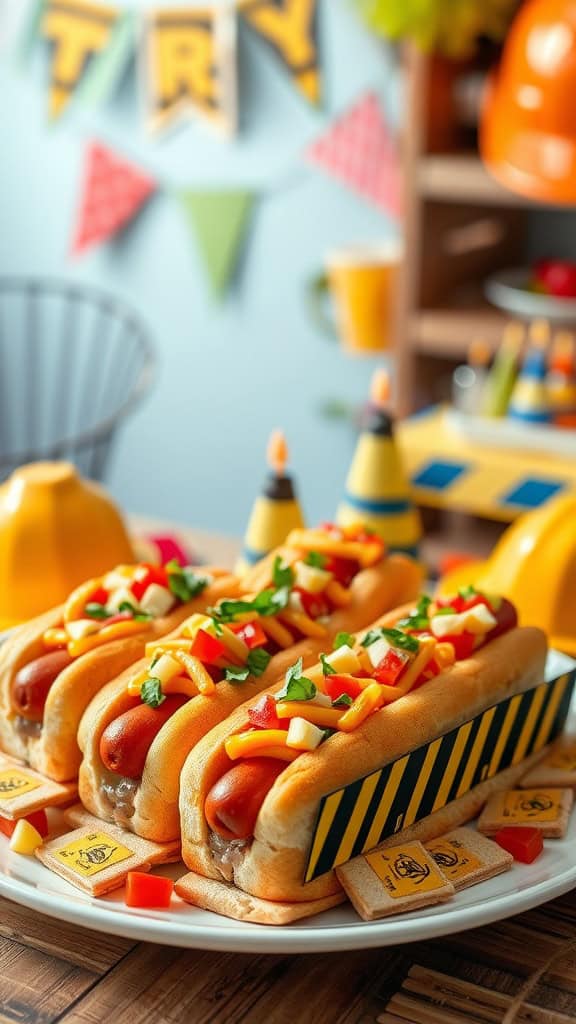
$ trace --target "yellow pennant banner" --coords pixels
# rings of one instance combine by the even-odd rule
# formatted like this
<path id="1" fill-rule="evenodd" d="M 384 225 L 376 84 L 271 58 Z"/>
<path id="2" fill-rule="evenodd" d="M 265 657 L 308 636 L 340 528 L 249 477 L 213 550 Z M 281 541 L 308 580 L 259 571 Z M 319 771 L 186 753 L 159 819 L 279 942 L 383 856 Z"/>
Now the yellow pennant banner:
<path id="1" fill-rule="evenodd" d="M 41 33 L 52 45 L 52 54 L 50 67 L 49 108 L 50 116 L 55 119 L 61 115 L 84 77 L 92 61 L 103 53 L 109 44 L 121 14 L 116 7 L 85 2 L 81 0 L 47 0 L 41 24 Z"/>
<path id="2" fill-rule="evenodd" d="M 159 9 L 149 14 L 146 36 L 144 78 L 146 87 L 149 125 L 154 132 L 162 129 L 182 115 L 201 114 L 225 135 L 232 135 L 236 131 L 237 117 L 236 43 L 235 11 L 227 7 L 200 9 Z"/>
<path id="3" fill-rule="evenodd" d="M 319 0 L 239 0 L 239 11 L 245 21 L 270 47 L 288 70 L 296 87 L 309 103 L 315 106 L 319 105 L 321 97 L 321 79 L 319 63 L 318 32 L 318 12 Z"/>

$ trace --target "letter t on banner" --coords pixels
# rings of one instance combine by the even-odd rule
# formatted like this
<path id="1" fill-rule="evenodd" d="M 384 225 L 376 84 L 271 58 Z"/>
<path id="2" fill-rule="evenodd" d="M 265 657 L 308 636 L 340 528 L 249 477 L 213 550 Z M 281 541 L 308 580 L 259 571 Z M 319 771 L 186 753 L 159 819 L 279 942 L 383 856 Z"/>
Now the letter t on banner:
<path id="1" fill-rule="evenodd" d="M 318 0 L 239 0 L 240 14 L 253 31 L 265 41 L 289 72 L 297 89 L 314 106 L 320 105 L 321 91 L 318 45 Z"/>
<path id="2" fill-rule="evenodd" d="M 50 76 L 50 99 L 49 106 L 50 116 L 55 119 L 61 115 L 82 79 L 91 61 L 103 52 L 110 41 L 121 13 L 115 7 L 85 2 L 81 0 L 47 0 L 44 16 L 41 25 L 41 33 L 53 46 Z"/>
<path id="3" fill-rule="evenodd" d="M 143 77 L 147 101 L 149 126 L 153 132 L 162 130 L 181 114 L 190 115 L 195 112 L 207 119 L 226 136 L 234 135 L 237 125 L 236 16 L 233 6 L 225 5 L 220 7 L 206 8 L 159 9 L 149 12 L 144 42 Z"/>

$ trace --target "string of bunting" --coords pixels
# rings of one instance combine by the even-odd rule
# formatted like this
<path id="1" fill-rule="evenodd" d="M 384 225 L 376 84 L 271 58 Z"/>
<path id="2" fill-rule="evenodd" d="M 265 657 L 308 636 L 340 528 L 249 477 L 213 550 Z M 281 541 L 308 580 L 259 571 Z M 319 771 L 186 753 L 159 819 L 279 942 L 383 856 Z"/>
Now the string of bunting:
<path id="1" fill-rule="evenodd" d="M 147 125 L 152 133 L 161 132 L 182 118 L 199 115 L 228 137 L 236 133 L 238 122 L 237 26 L 238 19 L 261 41 L 290 78 L 297 92 L 313 107 L 320 106 L 322 91 L 318 30 L 320 0 L 232 0 L 219 6 L 160 8 L 137 13 L 91 0 L 35 0 L 24 34 L 26 44 L 20 48 L 28 53 L 38 37 L 49 47 L 48 108 L 51 119 L 59 120 L 73 100 L 91 106 L 108 100 L 136 49 L 145 99 Z"/>
<path id="2" fill-rule="evenodd" d="M 72 253 L 77 256 L 92 247 L 112 239 L 132 222 L 150 199 L 159 192 L 172 195 L 177 199 L 193 235 L 215 298 L 222 297 L 233 279 L 249 231 L 256 201 L 280 191 L 299 178 L 284 176 L 274 187 L 218 189 L 199 187 L 176 190 L 163 186 L 155 177 L 99 141 L 87 145 L 81 190 L 73 236 Z M 392 137 L 375 94 L 368 92 L 338 118 L 302 155 L 304 170 L 307 165 L 318 167 L 389 215 L 397 216 L 400 209 L 400 178 L 398 161 Z"/>

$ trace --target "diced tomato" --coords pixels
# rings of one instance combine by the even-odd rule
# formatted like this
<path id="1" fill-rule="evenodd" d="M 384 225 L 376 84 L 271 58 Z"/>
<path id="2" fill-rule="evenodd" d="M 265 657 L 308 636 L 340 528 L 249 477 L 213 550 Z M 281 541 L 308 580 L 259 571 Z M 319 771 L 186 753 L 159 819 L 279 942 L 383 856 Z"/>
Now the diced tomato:
<path id="1" fill-rule="evenodd" d="M 378 664 L 373 672 L 373 677 L 380 683 L 391 686 L 395 685 L 404 669 L 411 659 L 409 653 L 392 648 L 389 648 L 385 655 Z"/>
<path id="2" fill-rule="evenodd" d="M 289 727 L 289 719 L 283 720 L 278 719 L 276 712 L 276 702 L 272 696 L 264 694 L 257 703 L 256 705 L 248 709 L 248 717 L 252 726 L 261 729 L 277 729 Z"/>
<path id="3" fill-rule="evenodd" d="M 329 534 L 336 539 L 343 540 L 343 532 L 340 527 L 332 523 L 325 521 L 320 524 L 320 530 Z"/>
<path id="4" fill-rule="evenodd" d="M 139 871 L 130 871 L 126 877 L 125 902 L 128 907 L 165 909 L 169 907 L 171 900 L 174 884 L 173 880 L 160 876 L 152 875 Z"/>
<path id="5" fill-rule="evenodd" d="M 48 834 L 48 823 L 46 813 L 42 808 L 26 816 L 25 820 L 29 822 L 37 831 L 44 839 Z M 10 839 L 17 825 L 17 820 L 13 821 L 5 818 L 0 817 L 0 832 Z"/>
<path id="6" fill-rule="evenodd" d="M 362 686 L 357 682 L 353 676 L 343 674 L 341 675 L 335 674 L 324 677 L 323 685 L 326 692 L 333 702 L 345 693 L 354 700 L 362 691 Z"/>
<path id="7" fill-rule="evenodd" d="M 226 645 L 217 638 L 212 636 L 205 630 L 199 629 L 195 637 L 190 653 L 201 661 L 208 664 L 213 663 L 219 659 L 227 650 Z"/>
<path id="8" fill-rule="evenodd" d="M 268 642 L 268 638 L 260 623 L 256 620 L 254 621 L 245 623 L 231 624 L 230 627 L 237 636 L 242 639 L 250 650 L 263 646 Z"/>
<path id="9" fill-rule="evenodd" d="M 332 572 L 336 580 L 343 586 L 348 587 L 358 573 L 360 566 L 357 560 L 334 556 L 328 559 L 325 567 L 328 571 Z"/>
<path id="10" fill-rule="evenodd" d="M 304 611 L 311 619 L 317 619 L 330 613 L 330 605 L 327 599 L 322 592 L 316 594 L 312 594 L 300 587 L 293 587 L 293 593 L 299 594 Z"/>
<path id="11" fill-rule="evenodd" d="M 140 578 L 133 581 L 130 588 L 136 599 L 140 601 L 144 594 L 150 584 L 155 583 L 165 588 L 168 588 L 168 573 L 164 567 L 151 565 L 145 565 L 146 573 Z"/>
<path id="12" fill-rule="evenodd" d="M 448 642 L 453 646 L 455 654 L 456 661 L 464 660 L 472 655 L 475 647 L 476 638 L 474 634 L 467 632 L 463 632 L 462 634 L 446 636 L 442 638 L 442 642 Z"/>
<path id="13" fill-rule="evenodd" d="M 88 599 L 86 603 L 94 603 L 106 606 L 109 596 L 109 592 L 103 587 L 98 587 L 91 595 Z"/>
<path id="14" fill-rule="evenodd" d="M 495 842 L 502 848 L 507 851 L 519 862 L 530 864 L 543 852 L 544 844 L 541 829 L 530 827 L 508 826 L 499 830 L 494 837 Z"/>

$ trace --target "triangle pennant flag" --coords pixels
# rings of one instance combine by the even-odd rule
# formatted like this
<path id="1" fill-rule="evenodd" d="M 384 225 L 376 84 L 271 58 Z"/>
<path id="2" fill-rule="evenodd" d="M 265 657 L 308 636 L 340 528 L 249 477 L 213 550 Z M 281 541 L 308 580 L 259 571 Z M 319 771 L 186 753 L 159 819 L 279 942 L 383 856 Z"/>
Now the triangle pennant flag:
<path id="1" fill-rule="evenodd" d="M 52 120 L 60 117 L 95 60 L 105 51 L 121 18 L 120 12 L 116 7 L 78 0 L 46 0 L 41 26 L 42 35 L 51 45 L 49 100 L 49 112 Z"/>
<path id="2" fill-rule="evenodd" d="M 319 0 L 239 0 L 239 11 L 246 24 L 267 44 L 289 73 L 297 89 L 312 106 L 319 106 L 321 98 L 321 77 L 319 61 L 318 18 Z"/>
<path id="3" fill-rule="evenodd" d="M 166 128 L 181 115 L 200 115 L 226 136 L 234 135 L 237 124 L 236 13 L 231 6 L 210 8 L 157 9 L 149 12 L 143 42 L 143 65 L 149 125 L 153 132 Z"/>
<path id="4" fill-rule="evenodd" d="M 84 180 L 72 252 L 77 254 L 116 235 L 133 219 L 147 200 L 157 188 L 157 183 L 149 176 L 99 143 L 92 143 L 87 151 Z"/>
<path id="5" fill-rule="evenodd" d="M 195 234 L 215 296 L 221 297 L 225 292 L 237 266 L 241 247 L 247 231 L 255 197 L 253 192 L 245 190 L 227 191 L 194 191 L 181 192 L 181 198 L 190 224 Z"/>
<path id="6" fill-rule="evenodd" d="M 316 164 L 368 200 L 395 217 L 399 216 L 401 211 L 401 186 L 399 157 L 392 137 L 375 94 L 368 93 L 334 123 L 325 135 L 316 141 L 305 153 L 305 158 L 310 162 Z"/>

